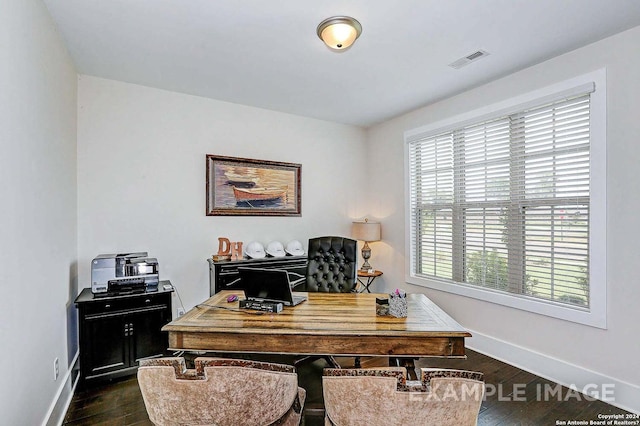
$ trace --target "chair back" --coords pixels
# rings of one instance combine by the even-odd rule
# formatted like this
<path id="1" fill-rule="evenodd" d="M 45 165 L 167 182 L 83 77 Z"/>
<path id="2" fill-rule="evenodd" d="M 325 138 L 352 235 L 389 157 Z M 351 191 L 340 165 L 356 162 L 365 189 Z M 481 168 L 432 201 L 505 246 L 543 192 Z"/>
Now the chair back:
<path id="1" fill-rule="evenodd" d="M 349 238 L 333 236 L 326 236 L 309 239 L 307 272 L 306 273 L 306 291 L 313 292 L 351 292 L 356 288 L 357 258 L 357 241 Z"/>
<path id="2" fill-rule="evenodd" d="M 235 359 L 209 358 L 195 358 L 195 369 L 187 369 L 183 358 L 159 358 L 139 361 L 138 380 L 147 412 L 151 421 L 156 425 L 239 425 L 297 425 L 301 422 L 305 393 L 304 389 L 298 387 L 296 370 L 290 366 L 278 364 Z"/>
<path id="3" fill-rule="evenodd" d="M 428 425 L 449 426 L 473 426 L 477 424 L 477 419 L 484 393 L 483 373 L 456 370 L 434 369 L 421 369 L 421 381 L 406 381 L 406 369 L 400 367 L 367 369 L 325 369 L 323 377 L 323 391 L 326 414 L 325 425 L 350 426 Z"/>

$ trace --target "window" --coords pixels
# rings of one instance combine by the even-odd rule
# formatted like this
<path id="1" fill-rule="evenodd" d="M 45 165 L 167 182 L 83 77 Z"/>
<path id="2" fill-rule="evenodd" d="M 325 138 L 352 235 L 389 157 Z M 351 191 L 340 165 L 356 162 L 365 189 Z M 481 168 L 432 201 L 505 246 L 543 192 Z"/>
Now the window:
<path id="1" fill-rule="evenodd" d="M 602 117 L 594 117 L 594 113 L 602 110 L 598 96 L 594 110 L 595 83 L 591 81 L 521 103 L 486 114 L 473 114 L 465 120 L 453 120 L 449 125 L 417 130 L 407 134 L 408 199 L 409 281 L 415 283 L 602 327 L 602 300 L 593 300 L 605 296 L 592 281 L 598 274 L 592 274 L 593 260 L 592 242 L 593 218 L 592 170 L 595 120 L 596 135 L 599 139 Z"/>

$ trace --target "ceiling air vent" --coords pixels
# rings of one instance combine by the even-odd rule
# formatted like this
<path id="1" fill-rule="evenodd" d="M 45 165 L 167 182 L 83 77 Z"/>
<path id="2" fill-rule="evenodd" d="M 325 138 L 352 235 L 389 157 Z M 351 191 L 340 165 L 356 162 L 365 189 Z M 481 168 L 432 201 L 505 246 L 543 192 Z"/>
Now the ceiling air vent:
<path id="1" fill-rule="evenodd" d="M 449 64 L 449 66 L 455 69 L 459 69 L 469 64 L 489 55 L 489 53 L 483 50 L 479 50 L 472 53 Z"/>

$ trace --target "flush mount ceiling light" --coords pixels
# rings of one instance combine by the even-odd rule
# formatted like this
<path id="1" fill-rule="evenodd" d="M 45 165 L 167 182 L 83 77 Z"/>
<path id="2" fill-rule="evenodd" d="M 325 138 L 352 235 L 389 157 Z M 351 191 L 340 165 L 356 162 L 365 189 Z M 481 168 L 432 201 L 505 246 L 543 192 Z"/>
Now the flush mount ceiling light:
<path id="1" fill-rule="evenodd" d="M 344 50 L 351 46 L 360 35 L 362 31 L 362 26 L 356 19 L 345 16 L 334 16 L 326 19 L 319 24 L 317 28 L 317 36 L 330 48 L 334 50 Z"/>

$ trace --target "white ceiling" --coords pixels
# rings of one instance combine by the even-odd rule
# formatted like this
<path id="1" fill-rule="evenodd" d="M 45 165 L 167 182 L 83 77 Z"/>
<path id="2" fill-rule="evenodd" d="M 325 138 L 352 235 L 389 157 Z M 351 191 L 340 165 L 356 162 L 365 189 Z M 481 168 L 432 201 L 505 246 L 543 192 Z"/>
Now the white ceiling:
<path id="1" fill-rule="evenodd" d="M 640 24 L 640 0 L 254 0 L 44 0 L 59 28 L 80 73 L 326 120 L 366 127 L 489 81 Z M 317 38 L 316 27 L 323 19 L 335 15 L 353 16 L 361 22 L 364 32 L 351 48 L 339 53 L 331 51 Z M 488 51 L 490 55 L 459 70 L 451 69 L 448 64 L 479 49 Z"/>

